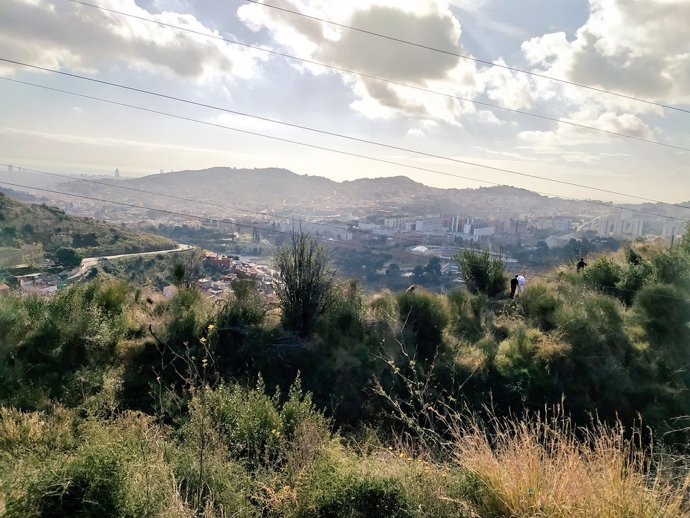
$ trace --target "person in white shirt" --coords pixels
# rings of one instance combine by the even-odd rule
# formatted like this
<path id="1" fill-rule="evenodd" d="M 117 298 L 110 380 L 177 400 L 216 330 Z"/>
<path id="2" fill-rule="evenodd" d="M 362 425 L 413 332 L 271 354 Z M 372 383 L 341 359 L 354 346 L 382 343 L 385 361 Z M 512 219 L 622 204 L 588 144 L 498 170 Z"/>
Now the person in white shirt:
<path id="1" fill-rule="evenodd" d="M 522 295 L 524 291 L 526 283 L 526 279 L 523 275 L 519 275 L 517 276 L 518 286 L 518 296 Z"/>

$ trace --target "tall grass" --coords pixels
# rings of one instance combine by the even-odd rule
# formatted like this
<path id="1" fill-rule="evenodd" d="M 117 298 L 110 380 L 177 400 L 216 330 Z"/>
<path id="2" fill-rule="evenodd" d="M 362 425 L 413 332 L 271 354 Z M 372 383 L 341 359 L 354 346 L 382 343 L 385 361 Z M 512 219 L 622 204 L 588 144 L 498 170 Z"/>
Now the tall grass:
<path id="1" fill-rule="evenodd" d="M 453 423 L 452 457 L 455 464 L 469 474 L 475 488 L 469 496 L 478 516 L 508 517 L 527 516 L 555 518 L 599 517 L 614 518 L 677 518 L 689 516 L 688 497 L 690 474 L 674 474 L 655 458 L 649 450 L 642 447 L 620 426 L 610 427 L 596 422 L 590 429 L 574 429 L 567 418 L 556 415 L 550 418 L 494 419 L 485 427 L 477 419 Z"/>

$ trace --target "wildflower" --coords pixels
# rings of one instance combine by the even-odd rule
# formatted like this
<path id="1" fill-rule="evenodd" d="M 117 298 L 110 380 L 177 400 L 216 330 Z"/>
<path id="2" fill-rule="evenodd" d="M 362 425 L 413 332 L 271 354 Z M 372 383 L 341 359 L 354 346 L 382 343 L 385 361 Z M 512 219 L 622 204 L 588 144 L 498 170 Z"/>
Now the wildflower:
<path id="1" fill-rule="evenodd" d="M 409 363 L 411 367 L 414 367 L 416 365 L 416 361 L 415 360 L 411 360 Z"/>
<path id="2" fill-rule="evenodd" d="M 406 460 L 409 462 L 411 462 L 414 460 L 410 457 L 409 456 Z"/>
<path id="3" fill-rule="evenodd" d="M 404 458 L 404 454 L 402 453 L 400 453 L 399 456 L 400 458 Z"/>
<path id="4" fill-rule="evenodd" d="M 212 331 L 215 327 L 215 325 L 211 324 L 210 323 L 207 327 L 208 332 L 209 331 Z"/>
<path id="5" fill-rule="evenodd" d="M 205 344 L 207 341 L 208 340 L 204 337 L 202 337 L 198 340 L 203 344 Z"/>

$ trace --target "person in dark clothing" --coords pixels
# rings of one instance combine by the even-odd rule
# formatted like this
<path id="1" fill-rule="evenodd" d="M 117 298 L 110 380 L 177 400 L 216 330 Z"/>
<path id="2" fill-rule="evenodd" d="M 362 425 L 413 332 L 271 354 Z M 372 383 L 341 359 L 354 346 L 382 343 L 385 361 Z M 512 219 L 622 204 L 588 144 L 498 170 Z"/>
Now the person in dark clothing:
<path id="1" fill-rule="evenodd" d="M 581 257 L 579 261 L 577 262 L 576 267 L 578 273 L 587 266 L 587 264 L 582 257 Z"/>
<path id="2" fill-rule="evenodd" d="M 518 286 L 517 274 L 510 280 L 510 298 L 513 299 Z"/>

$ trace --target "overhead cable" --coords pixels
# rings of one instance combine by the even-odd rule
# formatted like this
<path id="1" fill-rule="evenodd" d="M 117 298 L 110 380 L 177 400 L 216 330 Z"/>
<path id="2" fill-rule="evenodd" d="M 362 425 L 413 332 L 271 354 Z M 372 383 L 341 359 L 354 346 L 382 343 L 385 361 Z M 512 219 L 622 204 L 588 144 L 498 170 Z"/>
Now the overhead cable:
<path id="1" fill-rule="evenodd" d="M 451 93 L 393 80 L 309 59 L 297 57 L 286 53 L 263 47 L 173 24 L 163 22 L 79 0 L 65 0 L 73 3 L 97 9 L 106 12 L 185 32 L 266 53 L 312 65 L 322 67 L 340 72 L 357 76 L 422 92 L 441 96 L 459 101 L 471 103 L 476 105 L 557 123 L 610 135 L 684 151 L 690 151 L 688 148 L 638 136 L 597 127 L 557 117 L 553 117 L 524 110 L 515 109 L 484 101 L 464 97 Z"/>
<path id="2" fill-rule="evenodd" d="M 548 80 L 609 95 L 615 96 L 658 107 L 690 114 L 690 110 L 675 106 L 665 104 L 646 99 L 580 83 L 544 74 L 496 63 L 448 50 L 442 49 L 419 43 L 348 25 L 289 9 L 256 0 L 244 0 L 245 2 L 254 4 L 321 22 L 335 26 L 415 47 L 483 64 L 537 77 Z M 68 0 L 74 2 L 78 0 Z"/>
<path id="3" fill-rule="evenodd" d="M 289 122 L 209 104 L 139 88 L 80 75 L 53 70 L 41 67 L 43 70 L 72 77 L 78 79 L 154 96 L 235 115 L 320 134 L 392 150 L 405 152 L 416 155 L 508 174 L 599 192 L 616 195 L 653 203 L 664 204 L 686 209 L 690 209 L 690 207 L 682 204 L 675 204 L 637 195 L 601 188 L 586 185 L 568 181 L 555 179 L 495 166 L 446 156 L 349 135 Z M 0 77 L 3 79 L 69 94 L 104 101 L 103 99 L 36 84 Z M 132 105 L 107 101 L 116 104 L 132 107 Z M 147 110 L 157 113 L 162 113 L 155 110 Z M 0 61 L 8 61 L 1 57 Z"/>
<path id="4" fill-rule="evenodd" d="M 0 76 L 0 79 L 18 84 L 29 86 L 114 105 L 165 116 L 209 126 L 277 141 L 363 159 L 388 164 L 450 177 L 458 178 L 491 185 L 499 186 L 503 184 L 423 167 L 342 150 L 327 147 L 314 144 L 237 128 L 149 108 L 131 104 L 69 91 L 57 88 Z M 580 200 L 541 191 L 532 191 L 539 194 L 591 204 L 612 208 L 616 208 L 613 204 L 595 200 Z M 625 207 L 618 207 L 632 212 L 683 221 L 687 220 L 673 216 L 669 216 L 637 209 Z M 656 203 L 685 208 L 689 207 L 660 201 Z M 606 191 L 623 196 L 639 197 L 613 191 Z M 557 183 L 561 182 L 556 180 L 550 180 Z M 354 139 L 356 137 L 344 137 Z"/>

